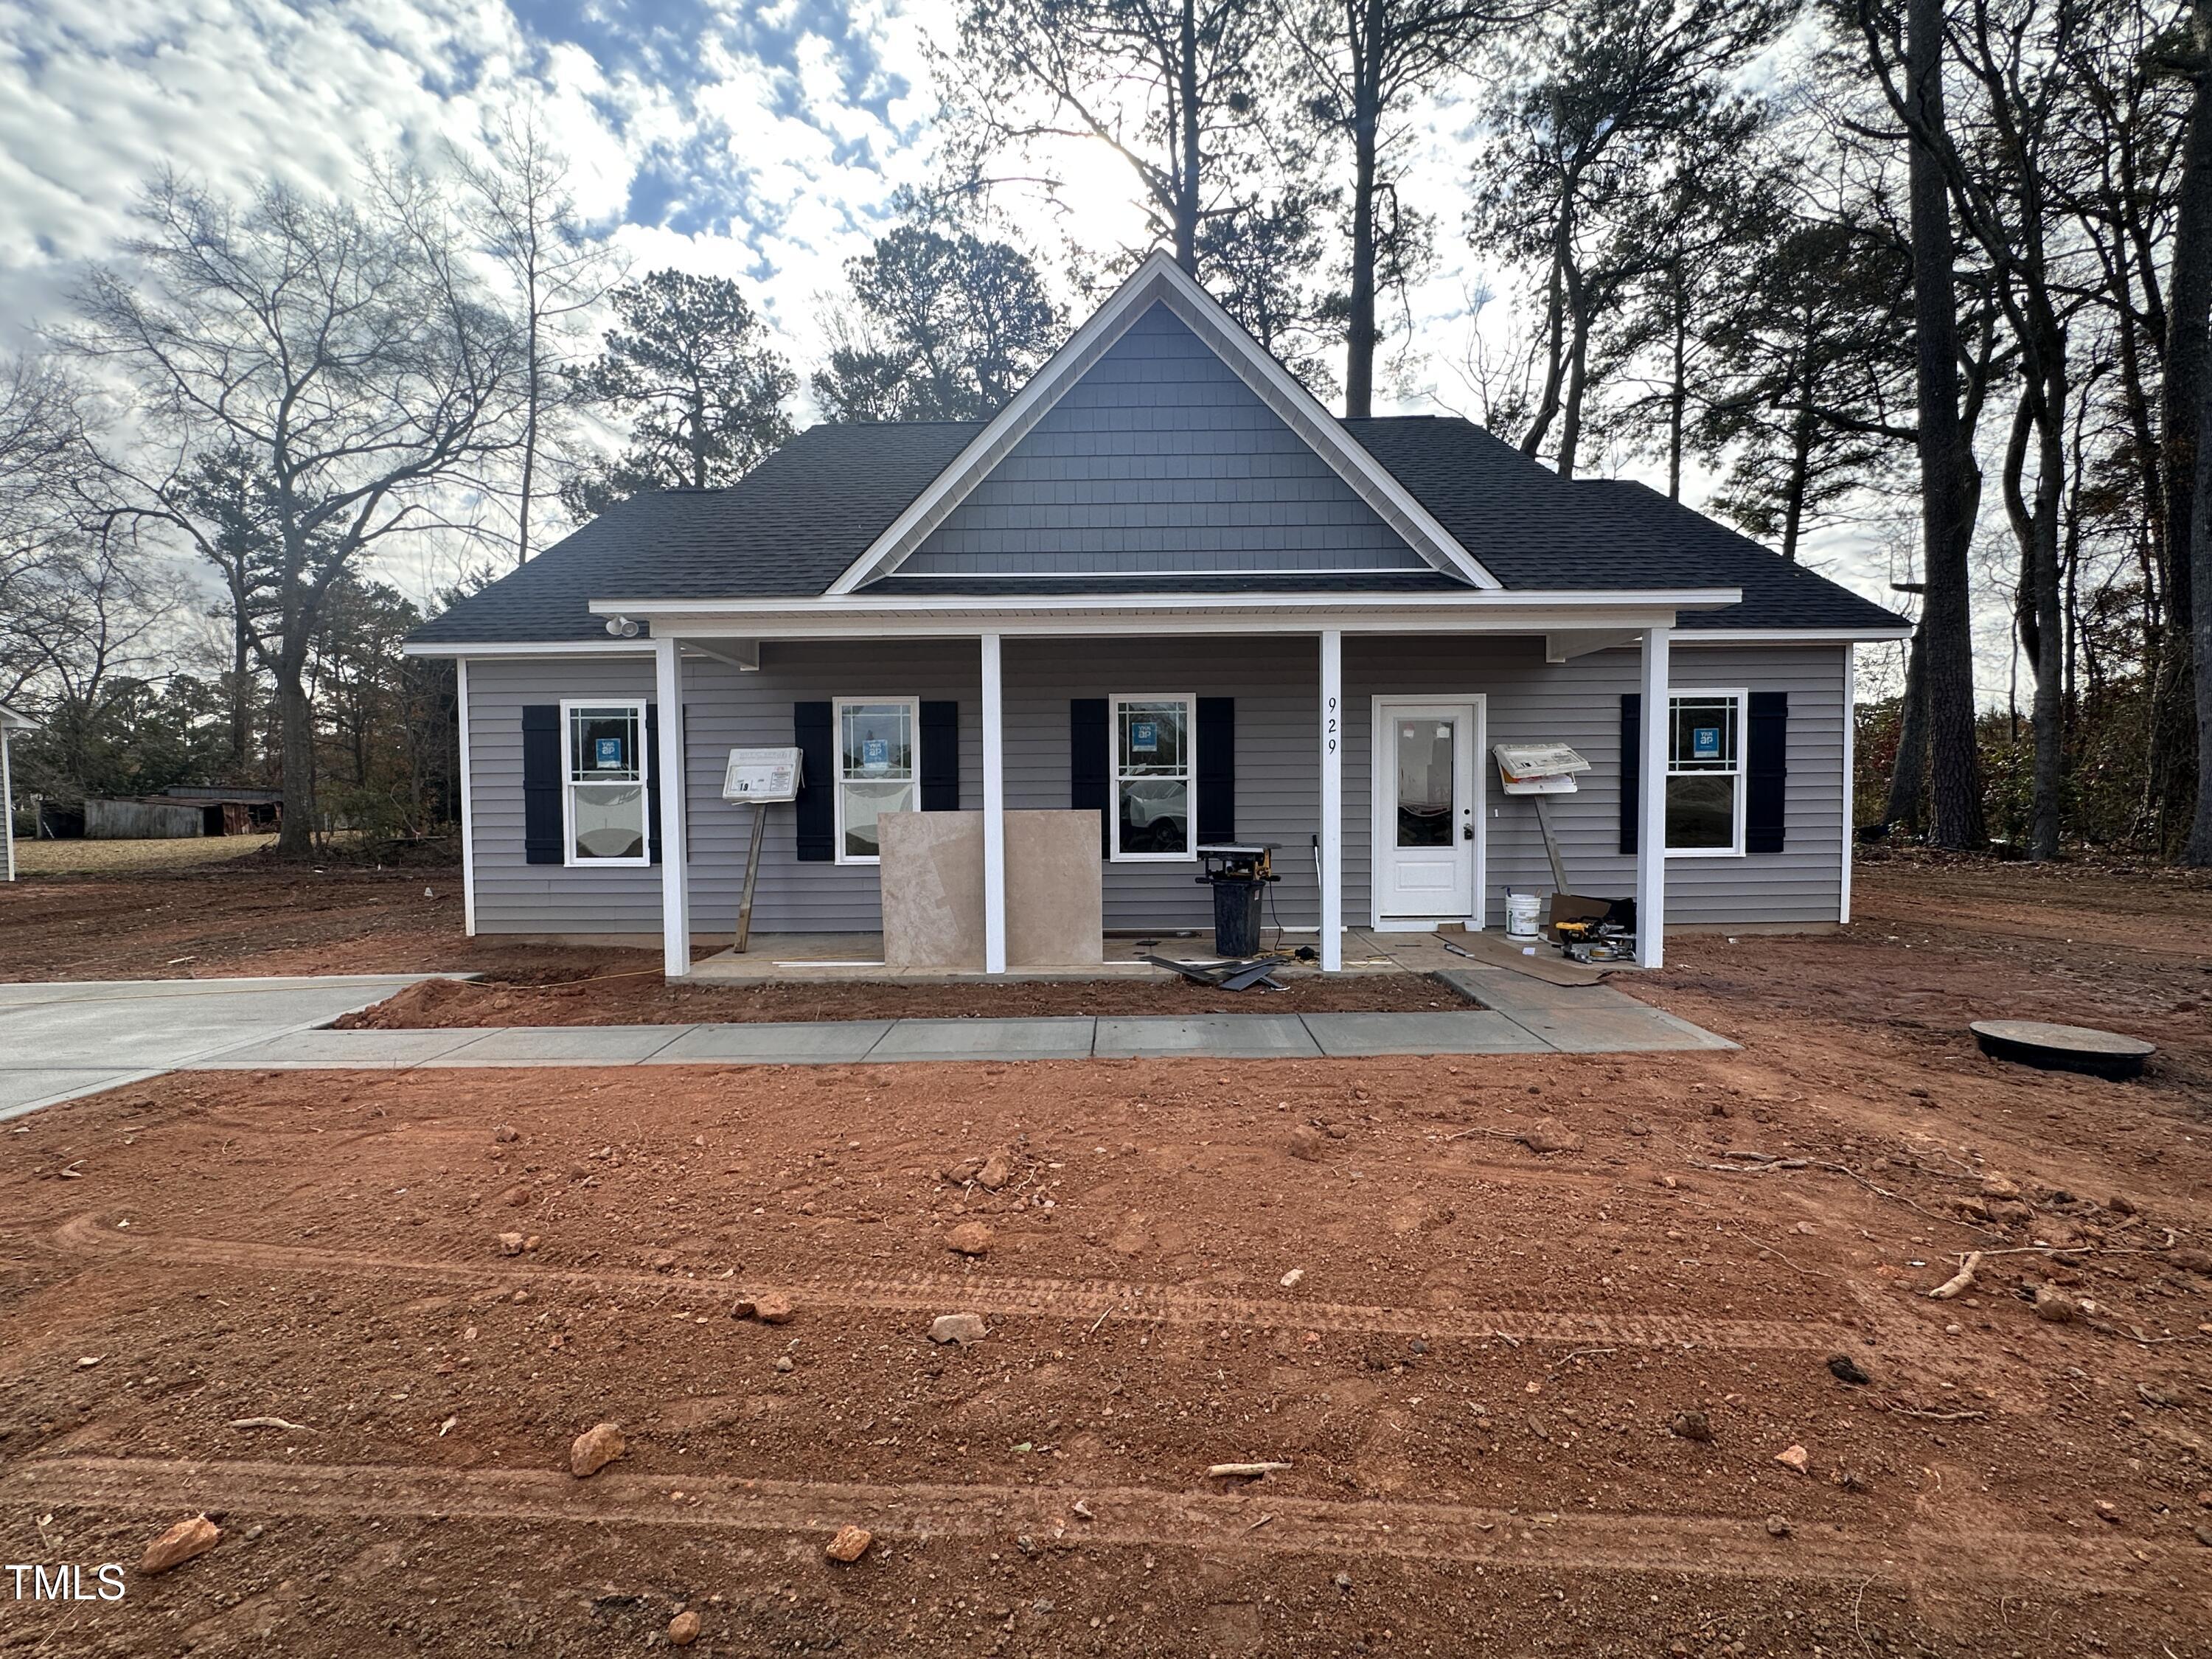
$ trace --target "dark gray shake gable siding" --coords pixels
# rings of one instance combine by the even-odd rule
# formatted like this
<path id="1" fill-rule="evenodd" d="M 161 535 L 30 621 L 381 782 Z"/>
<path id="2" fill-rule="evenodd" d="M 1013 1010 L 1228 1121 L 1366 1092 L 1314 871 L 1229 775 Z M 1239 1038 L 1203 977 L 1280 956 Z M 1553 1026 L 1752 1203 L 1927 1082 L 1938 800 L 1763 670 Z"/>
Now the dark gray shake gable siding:
<path id="1" fill-rule="evenodd" d="M 1109 349 L 898 568 L 898 579 L 973 575 L 1052 578 L 1103 574 L 1363 571 L 1432 572 L 1432 568 L 1228 367 L 1165 307 L 1153 306 Z"/>

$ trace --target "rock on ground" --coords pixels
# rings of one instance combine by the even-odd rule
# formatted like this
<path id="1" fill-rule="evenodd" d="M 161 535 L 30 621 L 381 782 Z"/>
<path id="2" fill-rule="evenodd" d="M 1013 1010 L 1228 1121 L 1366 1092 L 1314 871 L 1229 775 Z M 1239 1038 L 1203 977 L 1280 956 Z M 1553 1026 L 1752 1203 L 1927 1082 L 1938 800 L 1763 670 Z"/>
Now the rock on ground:
<path id="1" fill-rule="evenodd" d="M 1676 1437 L 1698 1443 L 1710 1443 L 1714 1437 L 1714 1431 L 1706 1413 L 1697 1410 L 1688 1410 L 1675 1413 L 1669 1425 L 1670 1431 Z"/>
<path id="2" fill-rule="evenodd" d="M 1547 1117 L 1521 1132 L 1515 1137 L 1528 1150 L 1540 1154 L 1580 1151 L 1585 1145 L 1584 1138 L 1553 1120 Z"/>
<path id="3" fill-rule="evenodd" d="M 518 1232 L 502 1232 L 497 1236 L 497 1241 L 503 1255 L 512 1256 L 522 1254 L 526 1247 L 526 1240 L 525 1235 Z"/>
<path id="4" fill-rule="evenodd" d="M 572 1473 L 578 1479 L 588 1478 L 624 1455 L 627 1444 L 625 1437 L 615 1424 L 601 1422 L 579 1435 L 572 1443 L 570 1459 Z"/>
<path id="5" fill-rule="evenodd" d="M 1291 1130 L 1287 1141 L 1287 1149 L 1291 1156 L 1303 1160 L 1317 1162 L 1322 1159 L 1326 1145 L 1326 1139 L 1320 1131 L 1309 1125 L 1302 1125 Z"/>
<path id="6" fill-rule="evenodd" d="M 678 1613 L 671 1620 L 665 1633 L 672 1646 L 687 1647 L 697 1640 L 701 1629 L 701 1617 L 696 1612 L 687 1609 Z"/>
<path id="7" fill-rule="evenodd" d="M 987 1159 L 975 1177 L 977 1183 L 987 1190 L 995 1192 L 1005 1187 L 1012 1176 L 1012 1164 L 1004 1152 L 994 1152 Z"/>
<path id="8" fill-rule="evenodd" d="M 957 1313 L 939 1316 L 933 1322 L 929 1334 L 932 1340 L 939 1344 L 956 1343 L 963 1346 L 983 1340 L 988 1334 L 984 1319 L 973 1313 Z"/>
<path id="9" fill-rule="evenodd" d="M 1809 1455 L 1802 1444 L 1793 1444 L 1775 1456 L 1775 1461 L 1801 1474 L 1806 1473 L 1809 1463 Z"/>
<path id="10" fill-rule="evenodd" d="M 969 1256 L 981 1256 L 990 1249 L 994 1241 L 994 1235 L 989 1227 L 979 1222 L 969 1221 L 956 1224 L 946 1233 L 945 1241 L 948 1248 L 957 1254 Z"/>
<path id="11" fill-rule="evenodd" d="M 2046 1322 L 2059 1323 L 2071 1322 L 2078 1316 L 2079 1309 L 2075 1299 L 2049 1285 L 2037 1286 L 2033 1310 L 2037 1318 Z"/>
<path id="12" fill-rule="evenodd" d="M 158 1574 L 170 1570 L 214 1548 L 222 1536 L 221 1530 L 203 1514 L 187 1518 L 169 1528 L 149 1543 L 141 1559 L 140 1571 L 149 1575 Z"/>
<path id="13" fill-rule="evenodd" d="M 753 1297 L 752 1316 L 766 1325 L 782 1325 L 790 1322 L 795 1316 L 795 1304 L 790 1297 L 783 1293 L 772 1291 L 762 1291 Z"/>
<path id="14" fill-rule="evenodd" d="M 865 1554 L 872 1541 L 872 1535 L 867 1529 L 848 1524 L 842 1527 L 833 1539 L 825 1546 L 824 1553 L 829 1559 L 843 1563 L 853 1563 Z"/>

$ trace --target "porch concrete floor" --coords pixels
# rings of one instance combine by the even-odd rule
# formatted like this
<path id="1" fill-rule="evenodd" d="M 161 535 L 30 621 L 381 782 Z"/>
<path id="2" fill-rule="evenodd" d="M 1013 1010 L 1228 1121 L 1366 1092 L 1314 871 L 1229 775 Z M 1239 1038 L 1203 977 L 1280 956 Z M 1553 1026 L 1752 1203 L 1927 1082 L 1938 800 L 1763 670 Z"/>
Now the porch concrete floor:
<path id="1" fill-rule="evenodd" d="M 820 981 L 957 982 L 992 979 L 983 972 L 891 967 L 882 962 L 883 939 L 878 933 L 756 933 L 742 956 L 729 948 L 693 962 L 690 976 L 696 983 L 732 984 Z M 1094 979 L 1167 979 L 1173 974 L 1143 959 L 1150 954 L 1198 964 L 1217 962 L 1209 930 L 1104 937 L 1100 964 L 1019 968 L 999 978 L 1030 981 L 1073 981 Z M 1343 970 L 1346 974 L 1431 973 L 1469 966 L 1468 956 L 1454 954 L 1439 933 L 1377 932 L 1352 927 L 1345 937 Z M 1452 940 L 1483 963 L 1574 983 L 1596 984 L 1601 973 L 1565 963 L 1547 950 L 1535 960 L 1522 962 L 1517 948 L 1494 933 L 1454 935 Z M 1317 943 L 1314 933 L 1288 933 L 1278 945 L 1273 928 L 1263 931 L 1264 948 L 1288 952 Z M 1293 963 L 1279 971 L 1286 977 L 1319 971 L 1312 964 Z"/>

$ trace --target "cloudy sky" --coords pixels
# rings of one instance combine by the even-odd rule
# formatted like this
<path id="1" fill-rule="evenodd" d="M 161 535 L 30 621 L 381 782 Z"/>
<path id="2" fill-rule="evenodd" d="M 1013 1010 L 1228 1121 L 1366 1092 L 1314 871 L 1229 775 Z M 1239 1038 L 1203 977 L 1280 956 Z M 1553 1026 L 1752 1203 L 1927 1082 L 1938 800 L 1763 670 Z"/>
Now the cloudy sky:
<path id="1" fill-rule="evenodd" d="M 892 192 L 933 176 L 935 110 L 927 44 L 951 40 L 950 0 L 0 0 L 0 348 L 61 317 L 72 273 L 111 247 L 140 182 L 167 164 L 232 185 L 273 173 L 336 185 L 368 156 L 405 154 L 437 165 L 449 145 L 475 146 L 503 112 L 534 102 L 571 160 L 579 202 L 641 270 L 668 264 L 742 280 L 802 367 L 818 355 L 820 296 L 842 288 L 842 267 L 886 226 Z M 1414 297 L 1413 326 L 1386 398 L 1405 410 L 1474 411 L 1462 369 L 1474 332 L 1474 300 L 1499 280 L 1466 246 L 1458 228 L 1474 105 L 1462 98 L 1430 110 L 1413 133 L 1407 199 L 1437 218 L 1440 264 Z M 1139 234 L 1127 176 L 1104 151 L 1062 155 L 1080 217 L 1065 227 L 1039 208 L 1012 204 L 1018 227 L 1053 261 L 1067 231 L 1093 247 L 1112 247 Z M 1825 538 L 1814 558 L 1865 592 L 1881 593 L 1890 569 L 1881 537 Z"/>

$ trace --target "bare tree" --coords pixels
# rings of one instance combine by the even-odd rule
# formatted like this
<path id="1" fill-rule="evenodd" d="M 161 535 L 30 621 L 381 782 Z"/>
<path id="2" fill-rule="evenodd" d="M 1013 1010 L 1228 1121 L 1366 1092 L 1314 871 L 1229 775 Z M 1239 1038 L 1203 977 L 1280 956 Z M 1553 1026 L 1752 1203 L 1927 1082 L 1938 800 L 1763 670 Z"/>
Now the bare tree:
<path id="1" fill-rule="evenodd" d="M 1470 220 L 1475 235 L 1543 272 L 1543 374 L 1540 395 L 1519 445 L 1525 454 L 1539 454 L 1559 422 L 1555 462 L 1565 477 L 1576 471 L 1592 380 L 1592 344 L 1601 325 L 1622 308 L 1636 285 L 1668 265 L 1669 240 L 1655 231 L 1697 216 L 1701 180 L 1747 143 L 1761 112 L 1731 85 L 1735 74 L 1771 40 L 1785 15 L 1776 0 L 1580 0 L 1533 42 L 1518 84 L 1500 103 L 1498 129 L 1477 167 L 1480 184 Z"/>
<path id="2" fill-rule="evenodd" d="M 1905 18 L 1878 10 L 1875 0 L 1856 0 L 1869 58 L 1908 134 L 1908 182 L 1914 286 L 1917 442 L 1922 483 L 1924 595 L 1918 645 L 1919 693 L 1926 701 L 1932 840 L 1938 847 L 1978 847 L 1986 840 L 1973 686 L 1970 558 L 1980 478 L 1960 416 L 1957 288 L 1948 183 L 1942 151 L 1948 144 L 1943 82 L 1944 39 L 1942 0 L 1908 0 Z"/>
<path id="3" fill-rule="evenodd" d="M 1108 146 L 1134 173 L 1157 232 L 1187 271 L 1200 275 L 1199 234 L 1205 221 L 1237 205 L 1241 179 L 1229 159 L 1249 141 L 1261 93 L 1272 70 L 1273 13 L 1255 0 L 967 0 L 962 15 L 956 69 L 971 163 L 979 173 L 991 155 L 1053 139 L 1094 140 Z"/>
<path id="4" fill-rule="evenodd" d="M 1306 110 L 1316 125 L 1348 141 L 1352 159 L 1346 335 L 1345 405 L 1348 417 L 1363 418 L 1371 414 L 1375 351 L 1381 337 L 1377 317 L 1377 281 L 1382 239 L 1378 231 L 1377 201 L 1395 201 L 1395 151 L 1401 146 L 1407 106 L 1449 74 L 1463 70 L 1480 43 L 1504 25 L 1528 21 L 1543 9 L 1541 0 L 1310 0 L 1287 10 L 1285 32 L 1296 46 L 1310 85 Z"/>
<path id="5" fill-rule="evenodd" d="M 524 396 L 515 489 L 515 560 L 519 566 L 531 556 L 533 514 L 540 501 L 558 496 L 540 481 L 542 452 L 563 435 L 575 398 L 575 382 L 568 374 L 585 314 L 600 303 L 621 274 L 613 254 L 581 222 L 569 186 L 568 160 L 550 143 L 535 107 L 504 115 L 492 137 L 489 159 L 481 161 L 456 148 L 452 161 L 463 185 L 465 217 L 484 249 L 507 274 L 522 328 Z"/>
<path id="6" fill-rule="evenodd" d="M 358 206 L 266 184 L 237 203 L 172 175 L 155 181 L 138 204 L 139 233 L 123 246 L 127 264 L 91 267 L 74 295 L 80 319 L 67 343 L 137 386 L 143 439 L 137 458 L 114 463 L 137 522 L 167 526 L 209 558 L 217 527 L 197 511 L 190 486 L 207 457 L 236 453 L 263 477 L 274 574 L 272 614 L 255 647 L 273 677 L 279 714 L 285 815 L 278 851 L 296 857 L 312 852 L 316 748 L 305 672 L 331 586 L 395 539 L 438 526 L 447 495 L 511 453 L 522 421 L 526 380 L 520 331 L 467 272 L 461 239 L 443 204 L 416 178 L 374 179 Z"/>
<path id="7" fill-rule="evenodd" d="M 76 530 L 89 481 L 98 471 L 95 452 L 88 445 L 85 391 L 51 360 L 27 356 L 0 358 L 0 615 L 16 615 L 19 592 L 45 565 L 67 550 Z"/>
<path id="8" fill-rule="evenodd" d="M 2212 0 L 2194 0 L 2162 57 L 2189 84 L 2190 96 L 2169 289 L 2171 302 L 2161 418 L 2165 540 L 2171 564 L 2169 613 L 2188 629 L 2194 675 L 2197 760 L 2192 823 L 2183 856 L 2191 865 L 2212 865 Z"/>

